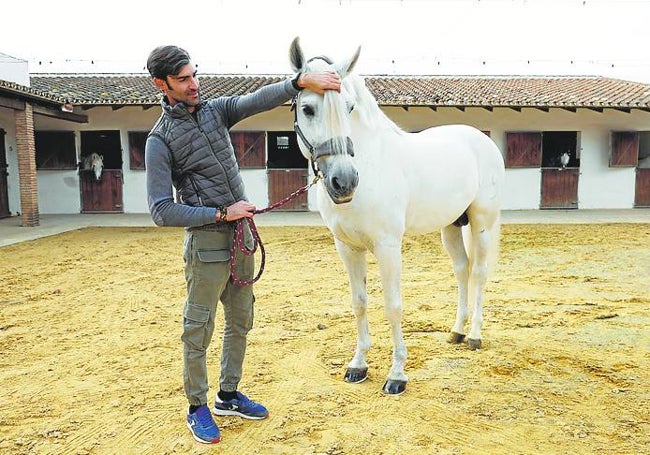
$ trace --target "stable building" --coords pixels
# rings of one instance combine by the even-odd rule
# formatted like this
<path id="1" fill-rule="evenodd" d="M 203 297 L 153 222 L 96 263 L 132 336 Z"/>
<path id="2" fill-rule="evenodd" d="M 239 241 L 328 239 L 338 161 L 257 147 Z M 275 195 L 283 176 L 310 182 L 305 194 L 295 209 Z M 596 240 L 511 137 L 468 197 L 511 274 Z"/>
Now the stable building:
<path id="1" fill-rule="evenodd" d="M 506 175 L 503 209 L 617 209 L 650 206 L 650 85 L 604 77 L 454 76 L 366 76 L 366 83 L 384 112 L 404 130 L 414 132 L 437 125 L 460 123 L 475 126 L 493 139 L 505 155 Z M 38 214 L 85 213 L 147 213 L 144 165 L 144 145 L 147 133 L 160 114 L 160 94 L 146 74 L 87 75 L 37 74 L 26 77 L 4 71 L 0 62 L 0 217 L 21 215 L 23 226 L 38 225 Z M 238 123 L 231 134 L 250 201 L 263 208 L 305 185 L 311 179 L 310 168 L 298 149 L 289 102 L 282 106 Z M 287 75 L 266 76 L 244 75 L 206 75 L 199 78 L 203 98 L 250 93 L 263 85 L 284 79 Z M 100 181 L 91 172 L 80 168 L 80 163 L 93 152 L 102 155 L 105 164 Z M 316 210 L 314 188 L 280 210 Z"/>

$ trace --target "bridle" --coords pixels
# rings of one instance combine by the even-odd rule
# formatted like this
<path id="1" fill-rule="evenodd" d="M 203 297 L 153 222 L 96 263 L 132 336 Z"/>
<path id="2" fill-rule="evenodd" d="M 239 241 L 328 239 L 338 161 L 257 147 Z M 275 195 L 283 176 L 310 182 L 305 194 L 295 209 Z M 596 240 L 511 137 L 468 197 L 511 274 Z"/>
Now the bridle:
<path id="1" fill-rule="evenodd" d="M 319 176 L 319 171 L 316 162 L 320 157 L 333 155 L 332 151 L 335 147 L 335 140 L 332 138 L 315 146 L 307 139 L 299 125 L 297 113 L 297 101 L 299 94 L 292 99 L 291 109 L 294 113 L 294 130 L 308 149 L 310 154 L 310 163 L 315 176 Z M 346 148 L 347 152 L 350 156 L 354 156 L 353 144 L 350 138 L 346 136 Z M 308 63 L 316 59 L 322 60 L 331 65 L 334 63 L 326 56 L 316 56 L 309 59 L 306 63 Z"/>
<path id="2" fill-rule="evenodd" d="M 315 146 L 307 139 L 299 125 L 297 115 L 297 110 L 296 106 L 297 102 L 297 97 L 294 97 L 291 108 L 294 112 L 294 130 L 308 149 L 310 154 L 310 162 L 314 175 L 319 175 L 319 171 L 316 162 L 319 158 L 326 156 L 333 155 L 332 151 L 336 146 L 334 138 L 332 138 Z M 347 136 L 346 141 L 346 148 L 347 152 L 350 156 L 354 156 L 353 143 L 351 139 Z"/>

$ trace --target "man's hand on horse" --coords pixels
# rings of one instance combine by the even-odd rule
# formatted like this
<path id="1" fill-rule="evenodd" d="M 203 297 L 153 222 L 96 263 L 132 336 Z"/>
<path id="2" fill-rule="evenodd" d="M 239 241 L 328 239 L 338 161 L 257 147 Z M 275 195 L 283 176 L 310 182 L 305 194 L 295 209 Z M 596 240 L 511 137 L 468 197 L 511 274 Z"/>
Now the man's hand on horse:
<path id="1" fill-rule="evenodd" d="M 323 94 L 327 90 L 335 90 L 340 93 L 341 85 L 341 80 L 339 74 L 333 71 L 323 71 L 325 72 L 303 73 L 299 76 L 297 83 L 299 87 L 312 91 L 319 94 Z"/>

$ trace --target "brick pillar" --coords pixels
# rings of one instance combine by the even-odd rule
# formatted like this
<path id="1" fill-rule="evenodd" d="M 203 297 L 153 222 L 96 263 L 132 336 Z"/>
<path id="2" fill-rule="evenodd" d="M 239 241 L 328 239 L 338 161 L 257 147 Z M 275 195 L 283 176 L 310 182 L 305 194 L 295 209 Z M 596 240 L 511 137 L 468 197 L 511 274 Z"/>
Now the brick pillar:
<path id="1" fill-rule="evenodd" d="M 38 188 L 35 155 L 35 147 L 33 109 L 31 103 L 25 103 L 25 110 L 14 110 L 15 116 L 16 139 L 18 163 L 21 210 L 21 223 L 23 227 L 33 227 L 39 225 L 38 195 Z"/>

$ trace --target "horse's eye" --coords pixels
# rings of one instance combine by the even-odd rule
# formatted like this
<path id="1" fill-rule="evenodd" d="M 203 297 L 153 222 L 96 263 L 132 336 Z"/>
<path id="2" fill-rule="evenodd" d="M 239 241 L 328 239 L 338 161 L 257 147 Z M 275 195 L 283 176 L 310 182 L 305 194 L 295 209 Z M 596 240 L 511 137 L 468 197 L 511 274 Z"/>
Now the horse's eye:
<path id="1" fill-rule="evenodd" d="M 307 105 L 306 105 L 302 108 L 304 115 L 309 116 L 314 116 L 314 110 L 311 106 Z"/>

